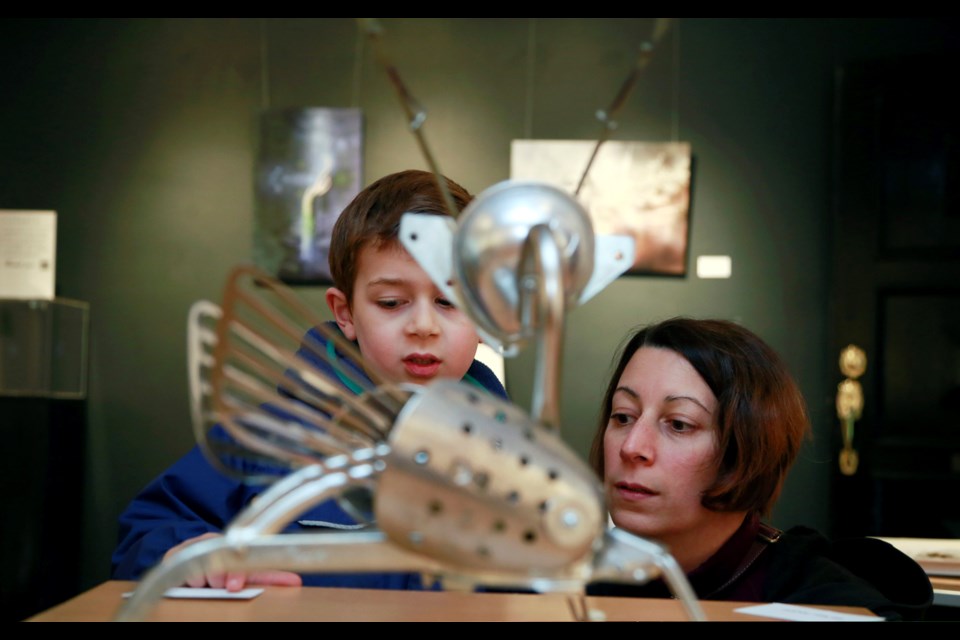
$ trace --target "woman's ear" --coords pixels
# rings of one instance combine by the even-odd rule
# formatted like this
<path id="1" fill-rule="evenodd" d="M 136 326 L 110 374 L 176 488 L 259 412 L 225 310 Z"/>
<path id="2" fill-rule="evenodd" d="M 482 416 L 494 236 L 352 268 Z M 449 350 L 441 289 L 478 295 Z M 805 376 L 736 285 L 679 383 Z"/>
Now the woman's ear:
<path id="1" fill-rule="evenodd" d="M 346 338 L 351 341 L 356 339 L 356 333 L 352 316 L 352 312 L 346 295 L 343 291 L 335 287 L 331 287 L 326 290 L 325 297 L 326 301 L 333 315 L 336 322 Z"/>

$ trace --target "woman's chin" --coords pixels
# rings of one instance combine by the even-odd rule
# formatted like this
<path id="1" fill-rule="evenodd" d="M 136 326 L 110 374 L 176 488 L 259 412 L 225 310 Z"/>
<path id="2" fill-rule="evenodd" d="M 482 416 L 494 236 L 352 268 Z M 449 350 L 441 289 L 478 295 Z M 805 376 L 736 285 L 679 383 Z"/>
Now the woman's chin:
<path id="1" fill-rule="evenodd" d="M 656 533 L 656 527 L 652 526 L 650 518 L 641 514 L 630 512 L 621 513 L 613 512 L 611 515 L 611 519 L 615 526 L 637 536 L 644 538 L 653 538 Z"/>

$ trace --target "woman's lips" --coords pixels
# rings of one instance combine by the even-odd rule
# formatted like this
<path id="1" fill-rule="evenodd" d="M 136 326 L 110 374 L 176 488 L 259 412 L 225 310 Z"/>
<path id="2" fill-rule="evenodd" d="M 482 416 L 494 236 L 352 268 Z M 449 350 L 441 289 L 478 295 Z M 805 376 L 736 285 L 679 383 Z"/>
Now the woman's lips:
<path id="1" fill-rule="evenodd" d="M 429 354 L 411 354 L 403 359 L 404 366 L 410 376 L 420 378 L 431 378 L 436 376 L 442 363 L 441 359 Z"/>
<path id="2" fill-rule="evenodd" d="M 632 501 L 642 500 L 657 496 L 659 492 L 653 490 L 643 485 L 632 483 L 622 482 L 618 482 L 613 484 L 618 496 L 625 500 Z"/>

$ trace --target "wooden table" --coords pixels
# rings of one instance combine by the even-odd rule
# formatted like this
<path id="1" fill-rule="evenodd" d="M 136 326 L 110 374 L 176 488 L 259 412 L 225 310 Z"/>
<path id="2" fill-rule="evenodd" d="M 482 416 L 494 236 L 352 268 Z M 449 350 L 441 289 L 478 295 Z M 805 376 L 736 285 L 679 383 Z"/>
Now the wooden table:
<path id="1" fill-rule="evenodd" d="M 201 600 L 163 599 L 148 616 L 149 621 L 221 621 L 244 622 L 294 621 L 431 621 L 452 622 L 475 621 L 572 621 L 573 617 L 565 595 L 559 594 L 521 594 L 397 591 L 306 587 L 266 587 L 264 593 L 251 600 Z M 123 603 L 123 594 L 136 588 L 136 582 L 108 581 L 59 605 L 31 617 L 26 621 L 111 621 Z M 587 603 L 591 610 L 601 612 L 607 621 L 686 621 L 687 617 L 679 600 L 634 598 L 588 597 Z M 701 602 L 708 621 L 762 621 L 770 619 L 735 612 L 735 609 L 752 603 L 714 602 Z M 855 607 L 828 607 L 832 610 L 870 616 L 870 611 Z"/>
<path id="2" fill-rule="evenodd" d="M 946 576 L 932 576 L 928 576 L 934 589 L 934 604 L 939 606 L 960 607 L 960 577 Z"/>
<path id="3" fill-rule="evenodd" d="M 916 561 L 928 575 L 934 590 L 934 605 L 945 607 L 960 607 L 960 539 L 887 537 L 880 538 L 891 544 Z"/>

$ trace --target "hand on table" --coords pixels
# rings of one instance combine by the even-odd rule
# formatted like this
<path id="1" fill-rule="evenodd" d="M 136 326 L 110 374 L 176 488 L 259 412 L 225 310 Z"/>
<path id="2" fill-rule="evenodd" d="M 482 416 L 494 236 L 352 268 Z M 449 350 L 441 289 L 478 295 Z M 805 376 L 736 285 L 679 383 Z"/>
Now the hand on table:
<path id="1" fill-rule="evenodd" d="M 235 572 L 208 574 L 192 577 L 185 582 L 187 586 L 195 588 L 209 587 L 214 588 L 221 588 L 231 592 L 238 592 L 248 585 L 302 586 L 302 576 L 292 572 L 276 570 L 250 572 Z M 222 534 L 211 532 L 189 539 L 170 549 L 164 555 L 164 560 L 186 547 L 200 541 L 221 536 Z"/>

